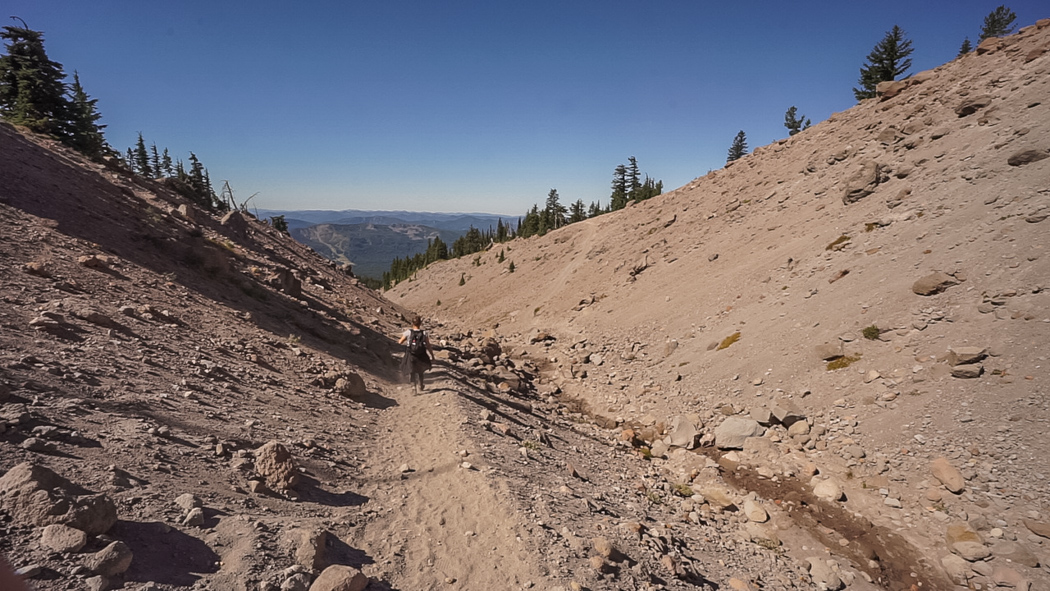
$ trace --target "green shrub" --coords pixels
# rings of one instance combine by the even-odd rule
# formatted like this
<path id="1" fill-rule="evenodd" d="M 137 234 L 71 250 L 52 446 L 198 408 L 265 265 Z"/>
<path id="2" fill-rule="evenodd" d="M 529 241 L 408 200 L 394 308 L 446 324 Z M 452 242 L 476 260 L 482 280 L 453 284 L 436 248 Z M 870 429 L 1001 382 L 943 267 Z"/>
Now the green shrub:
<path id="1" fill-rule="evenodd" d="M 854 356 L 843 356 L 828 362 L 826 368 L 830 371 L 841 369 L 848 367 L 860 359 L 862 355 L 858 354 Z"/>
<path id="2" fill-rule="evenodd" d="M 867 327 L 862 330 L 862 334 L 866 339 L 871 340 L 875 340 L 879 338 L 881 331 L 875 324 Z"/>

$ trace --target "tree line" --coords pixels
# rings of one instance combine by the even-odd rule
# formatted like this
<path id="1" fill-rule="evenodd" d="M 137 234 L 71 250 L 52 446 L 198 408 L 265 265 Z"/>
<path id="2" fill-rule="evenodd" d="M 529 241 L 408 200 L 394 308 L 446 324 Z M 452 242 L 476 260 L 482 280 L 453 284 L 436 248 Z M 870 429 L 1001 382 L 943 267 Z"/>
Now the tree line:
<path id="1" fill-rule="evenodd" d="M 417 271 L 436 261 L 458 258 L 486 250 L 493 246 L 518 238 L 541 236 L 550 231 L 578 222 L 627 207 L 631 203 L 641 202 L 661 194 L 663 190 L 663 182 L 641 174 L 636 157 L 630 156 L 627 164 L 617 165 L 614 169 L 611 194 L 608 205 L 604 207 L 596 201 L 586 205 L 581 198 L 567 207 L 561 203 L 557 189 L 551 188 L 542 209 L 536 203 L 512 226 L 498 219 L 496 228 L 482 231 L 472 227 L 449 247 L 438 237 L 428 240 L 428 248 L 423 252 L 407 258 L 395 258 L 389 270 L 378 280 L 363 278 L 363 282 L 373 288 L 389 289 L 401 281 L 407 280 Z M 498 262 L 503 264 L 505 256 L 502 250 Z M 513 273 L 513 260 L 507 269 Z M 474 262 L 480 265 L 480 258 Z"/>
<path id="2" fill-rule="evenodd" d="M 161 154 L 154 143 L 148 150 L 140 132 L 135 149 L 129 148 L 123 155 L 112 148 L 104 137 L 105 126 L 99 122 L 102 116 L 97 107 L 98 100 L 90 97 L 82 85 L 78 72 L 74 71 L 72 82 L 68 82 L 62 64 L 50 59 L 45 50 L 43 32 L 30 29 L 23 20 L 21 26 L 4 26 L 0 32 L 0 39 L 4 40 L 6 53 L 0 57 L 0 117 L 13 124 L 23 126 L 36 133 L 52 137 L 97 162 L 111 157 L 121 160 L 129 170 L 146 178 L 171 178 L 171 188 L 206 210 L 218 213 L 233 208 L 232 191 L 222 198 L 213 190 L 208 172 L 194 153 L 190 151 L 188 168 L 179 158 L 173 161 L 166 147 Z"/>

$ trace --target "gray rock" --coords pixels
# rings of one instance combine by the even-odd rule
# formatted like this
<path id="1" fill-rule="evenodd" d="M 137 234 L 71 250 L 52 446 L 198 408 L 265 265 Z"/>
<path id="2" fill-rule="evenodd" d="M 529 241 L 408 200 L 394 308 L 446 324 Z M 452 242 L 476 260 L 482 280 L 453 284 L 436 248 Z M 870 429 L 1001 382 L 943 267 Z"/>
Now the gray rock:
<path id="1" fill-rule="evenodd" d="M 815 584 L 819 587 L 831 591 L 837 591 L 843 588 L 844 584 L 838 574 L 833 571 L 824 557 L 817 556 L 807 558 L 810 567 L 809 572 L 810 576 Z"/>
<path id="2" fill-rule="evenodd" d="M 759 407 L 750 409 L 749 416 L 761 425 L 767 427 L 771 425 L 774 419 L 770 410 L 763 407 Z"/>
<path id="3" fill-rule="evenodd" d="M 957 285 L 959 282 L 952 276 L 942 272 L 935 272 L 921 278 L 914 283 L 911 290 L 916 294 L 926 296 L 937 294 L 952 286 Z"/>
<path id="4" fill-rule="evenodd" d="M 202 508 L 198 507 L 194 507 L 188 511 L 183 521 L 183 525 L 190 527 L 199 527 L 205 524 L 205 516 Z"/>
<path id="5" fill-rule="evenodd" d="M 714 431 L 715 445 L 720 449 L 743 449 L 744 443 L 747 438 L 761 435 L 764 430 L 758 422 L 752 419 L 734 416 L 726 418 Z"/>
<path id="6" fill-rule="evenodd" d="M 174 502 L 180 508 L 187 512 L 195 508 L 202 507 L 203 505 L 202 501 L 197 497 L 190 493 L 185 493 L 176 498 Z"/>
<path id="7" fill-rule="evenodd" d="M 45 467 L 27 462 L 11 468 L 0 480 L 0 504 L 17 522 L 40 526 L 62 524 L 82 530 L 90 536 L 105 533 L 117 522 L 116 506 L 105 494 L 89 495 L 77 495 L 81 491 L 67 480 Z"/>
<path id="8" fill-rule="evenodd" d="M 302 573 L 297 573 L 290 576 L 284 581 L 280 587 L 281 591 L 308 591 L 310 588 L 311 578 L 308 574 Z"/>
<path id="9" fill-rule="evenodd" d="M 804 414 L 798 406 L 792 401 L 788 399 L 778 399 L 774 404 L 771 410 L 774 417 L 782 424 L 786 427 L 789 427 L 798 421 L 804 418 Z"/>
<path id="10" fill-rule="evenodd" d="M 1010 166 L 1021 166 L 1042 160 L 1050 157 L 1050 153 L 1045 150 L 1033 149 L 1025 149 L 1015 153 L 1010 156 L 1007 161 Z"/>
<path id="11" fill-rule="evenodd" d="M 1012 588 L 1018 591 L 1029 591 L 1032 583 L 1016 570 L 1003 565 L 999 565 L 994 568 L 991 577 L 992 581 L 998 586 Z"/>
<path id="12" fill-rule="evenodd" d="M 294 459 L 286 447 L 277 441 L 270 441 L 255 451 L 255 470 L 262 477 L 269 488 L 276 490 L 285 490 L 293 487 L 300 481 L 300 474 Z"/>
<path id="13" fill-rule="evenodd" d="M 998 558 L 1006 559 L 1014 563 L 1023 565 L 1030 568 L 1037 568 L 1040 564 L 1040 560 L 1025 547 L 1018 543 L 1006 540 L 1001 540 L 993 544 L 991 548 L 993 555 Z"/>
<path id="14" fill-rule="evenodd" d="M 835 343 L 826 343 L 821 345 L 817 345 L 814 349 L 818 358 L 824 361 L 828 361 L 836 359 L 843 356 L 843 346 L 840 340 Z"/>
<path id="15" fill-rule="evenodd" d="M 304 530 L 299 533 L 299 538 L 295 553 L 296 562 L 307 570 L 317 572 L 323 571 L 329 564 L 326 554 L 326 547 L 329 534 L 324 530 L 317 529 L 313 530 Z"/>
<path id="16" fill-rule="evenodd" d="M 941 565 L 951 581 L 956 585 L 965 586 L 970 574 L 970 568 L 969 563 L 960 557 L 954 554 L 949 554 L 941 558 Z"/>
<path id="17" fill-rule="evenodd" d="M 84 565 L 94 573 L 109 578 L 121 575 L 129 568 L 133 559 L 133 554 L 129 547 L 121 541 L 115 541 L 96 553 L 89 555 L 85 558 Z"/>
<path id="18" fill-rule="evenodd" d="M 42 533 L 41 542 L 46 546 L 58 552 L 76 552 L 82 549 L 86 544 L 88 540 L 87 534 L 81 530 L 61 524 L 53 524 L 44 528 Z"/>
<path id="19" fill-rule="evenodd" d="M 980 377 L 983 372 L 983 365 L 960 365 L 952 368 L 951 371 L 951 375 L 956 378 L 965 379 L 971 379 Z"/>
<path id="20" fill-rule="evenodd" d="M 984 359 L 987 355 L 987 349 L 980 347 L 952 346 L 948 352 L 947 361 L 949 365 L 954 366 L 965 364 L 971 364 L 976 363 Z"/>
<path id="21" fill-rule="evenodd" d="M 931 462 L 931 472 L 935 478 L 943 484 L 948 491 L 959 495 L 965 488 L 965 481 L 960 471 L 956 468 L 944 457 L 940 457 Z"/>
<path id="22" fill-rule="evenodd" d="M 861 168 L 847 179 L 845 190 L 842 197 L 842 202 L 847 205 L 858 201 L 875 192 L 877 186 L 889 178 L 885 168 L 874 161 L 866 161 L 862 163 Z"/>
<path id="23" fill-rule="evenodd" d="M 363 591 L 369 585 L 369 579 L 357 569 L 342 565 L 332 565 L 324 570 L 310 587 L 308 591 Z"/>
<path id="24" fill-rule="evenodd" d="M 695 447 L 696 440 L 700 433 L 696 426 L 699 421 L 699 417 L 695 416 L 688 416 L 678 415 L 673 419 L 669 435 L 669 446 L 690 449 Z"/>

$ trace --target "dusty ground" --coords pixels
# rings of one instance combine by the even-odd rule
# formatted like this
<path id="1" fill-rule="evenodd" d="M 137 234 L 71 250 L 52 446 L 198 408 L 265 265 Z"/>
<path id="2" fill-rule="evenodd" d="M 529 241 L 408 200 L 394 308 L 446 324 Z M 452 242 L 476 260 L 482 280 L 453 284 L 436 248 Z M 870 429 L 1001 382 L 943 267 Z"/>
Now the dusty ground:
<path id="1" fill-rule="evenodd" d="M 1050 159 L 1007 162 L 1028 149 L 1037 157 L 1050 149 L 1050 21 L 1003 41 L 1001 46 L 920 75 L 896 97 L 870 101 L 659 198 L 533 239 L 501 246 L 516 272 L 496 263 L 499 247 L 472 260 L 435 265 L 383 297 L 358 286 L 346 272 L 255 220 L 221 222 L 190 207 L 160 184 L 85 161 L 53 144 L 0 125 L 0 343 L 0 550 L 39 589 L 305 589 L 330 564 L 354 566 L 378 589 L 862 589 L 1050 588 L 1046 357 L 1050 323 L 1046 224 Z M 47 526 L 67 508 L 40 496 L 29 500 L 46 514 L 22 512 L 26 496 L 4 491 L 4 482 L 24 462 L 48 467 L 77 485 L 76 509 L 94 492 L 113 500 L 117 521 L 76 549 L 55 549 Z M 425 313 L 440 355 L 426 391 L 418 394 L 398 383 L 396 339 L 410 310 Z M 727 418 L 763 423 L 737 450 L 717 438 Z M 263 460 L 272 440 L 290 451 L 295 467 L 276 480 Z M 116 573 L 99 566 L 98 551 L 123 544 L 134 558 Z M 978 378 L 960 378 L 976 364 L 951 365 L 948 350 L 984 349 Z M 934 271 L 953 274 L 942 293 L 918 296 L 912 284 Z M 953 494 L 933 473 L 930 462 L 943 456 L 963 485 Z M 830 344 L 855 362 L 829 371 L 814 348 Z M 870 182 L 871 193 L 846 205 L 843 195 Z"/>

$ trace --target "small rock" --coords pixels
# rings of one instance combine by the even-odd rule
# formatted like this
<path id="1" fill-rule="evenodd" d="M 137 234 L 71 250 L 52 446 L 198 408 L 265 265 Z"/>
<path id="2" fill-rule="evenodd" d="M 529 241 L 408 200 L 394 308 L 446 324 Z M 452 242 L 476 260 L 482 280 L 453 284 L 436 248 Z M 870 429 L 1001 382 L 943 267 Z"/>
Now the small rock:
<path id="1" fill-rule="evenodd" d="M 980 377 L 983 372 L 983 365 L 960 365 L 952 368 L 951 371 L 951 375 L 956 378 L 965 379 L 971 379 Z"/>
<path id="2" fill-rule="evenodd" d="M 744 515 L 751 521 L 757 523 L 765 523 L 769 518 L 768 514 L 762 506 L 753 500 L 748 499 L 744 501 L 743 511 Z"/>
<path id="3" fill-rule="evenodd" d="M 813 486 L 813 494 L 819 498 L 829 501 L 837 501 L 841 500 L 843 496 L 843 492 L 841 488 L 834 480 L 829 479 L 827 480 L 822 480 Z"/>
<path id="4" fill-rule="evenodd" d="M 190 493 L 185 493 L 176 498 L 174 502 L 180 508 L 187 512 L 195 508 L 202 507 L 203 505 L 201 499 Z"/>
<path id="5" fill-rule="evenodd" d="M 743 449 L 744 443 L 747 438 L 761 435 L 764 430 L 758 422 L 752 419 L 732 416 L 727 418 L 714 430 L 715 444 L 719 449 Z"/>
<path id="6" fill-rule="evenodd" d="M 931 463 L 931 471 L 934 477 L 944 485 L 946 489 L 953 493 L 958 494 L 964 490 L 965 486 L 965 481 L 960 471 L 956 468 L 944 457 L 939 457 Z"/>
<path id="7" fill-rule="evenodd" d="M 950 287 L 960 283 L 952 276 L 942 272 L 935 272 L 917 280 L 912 287 L 912 291 L 916 294 L 924 296 L 930 296 L 941 292 Z"/>

